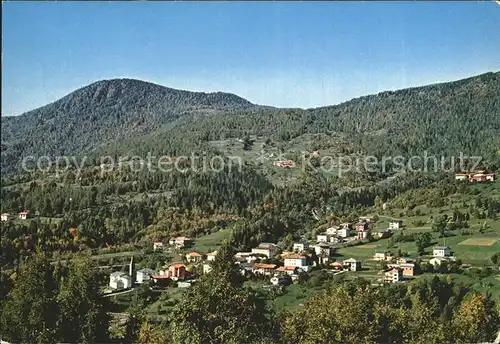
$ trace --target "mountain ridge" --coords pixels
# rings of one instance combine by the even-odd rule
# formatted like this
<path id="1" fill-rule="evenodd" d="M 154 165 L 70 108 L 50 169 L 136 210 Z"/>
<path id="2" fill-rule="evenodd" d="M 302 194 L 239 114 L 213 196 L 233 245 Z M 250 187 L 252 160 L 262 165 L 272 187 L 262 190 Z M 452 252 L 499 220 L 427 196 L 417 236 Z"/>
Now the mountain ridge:
<path id="1" fill-rule="evenodd" d="M 492 140 L 489 145 L 495 145 L 500 135 L 500 125 L 498 116 L 500 104 L 494 99 L 500 99 L 500 72 L 490 72 L 460 80 L 379 93 L 352 99 L 336 105 L 307 109 L 276 108 L 254 104 L 232 93 L 216 92 L 210 93 L 179 90 L 140 80 L 124 78 L 101 80 L 80 88 L 52 103 L 15 117 L 2 117 L 2 168 L 9 168 L 19 164 L 23 157 L 47 155 L 72 155 L 89 151 L 108 143 L 118 142 L 137 136 L 154 133 L 166 127 L 172 134 L 174 129 L 185 135 L 185 140 L 217 140 L 223 137 L 239 137 L 250 134 L 272 136 L 275 131 L 280 141 L 306 133 L 344 132 L 350 135 L 362 134 L 366 136 L 356 138 L 360 146 L 369 149 L 378 146 L 380 153 L 394 146 L 400 152 L 409 152 L 408 147 L 425 147 L 439 144 L 439 148 L 447 147 L 451 140 L 457 144 L 452 149 L 482 150 L 477 137 L 483 129 L 489 133 L 483 137 Z M 387 133 L 392 136 L 375 137 L 372 133 Z M 411 131 L 413 137 L 410 141 L 403 136 Z M 467 142 L 470 131 L 473 135 L 471 143 Z M 193 136 L 193 132 L 200 132 L 199 136 Z M 447 132 L 448 128 L 453 128 L 454 132 Z M 183 123 L 182 129 L 176 123 Z"/>

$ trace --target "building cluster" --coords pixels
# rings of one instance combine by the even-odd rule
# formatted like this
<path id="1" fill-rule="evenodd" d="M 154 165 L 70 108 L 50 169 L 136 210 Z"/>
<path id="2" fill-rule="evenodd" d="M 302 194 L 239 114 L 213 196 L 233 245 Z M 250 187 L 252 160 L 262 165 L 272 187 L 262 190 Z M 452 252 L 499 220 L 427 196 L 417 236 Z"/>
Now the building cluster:
<path id="1" fill-rule="evenodd" d="M 205 255 L 195 252 L 186 253 L 185 258 L 188 264 L 180 263 L 175 263 L 164 266 L 157 270 L 146 268 L 135 271 L 134 263 L 132 259 L 129 265 L 129 272 L 114 272 L 110 274 L 110 279 L 109 286 L 113 289 L 118 290 L 131 288 L 136 283 L 152 282 L 155 287 L 164 287 L 176 282 L 178 287 L 187 287 L 194 283 L 199 273 L 209 273 L 211 268 L 209 262 L 214 260 L 217 254 L 217 250 Z M 154 243 L 152 247 L 158 247 L 158 243 Z"/>
<path id="2" fill-rule="evenodd" d="M 485 182 L 490 181 L 492 182 L 496 180 L 496 176 L 495 173 L 487 173 L 486 171 L 482 170 L 481 171 L 477 171 L 472 173 L 459 173 L 455 174 L 455 179 L 458 180 L 468 181 L 472 183 L 473 182 Z"/>
<path id="3" fill-rule="evenodd" d="M 451 262 L 455 261 L 455 257 L 452 254 L 451 249 L 447 246 L 435 246 L 433 249 L 433 257 L 428 262 L 434 266 L 439 266 L 444 262 Z"/>
<path id="4" fill-rule="evenodd" d="M 369 217 L 360 217 L 358 223 L 354 224 L 348 223 L 343 223 L 337 226 L 332 226 L 328 228 L 324 232 L 317 235 L 316 240 L 319 243 L 323 243 L 342 244 L 342 243 L 354 240 L 363 240 L 367 239 L 372 235 L 373 219 Z M 389 223 L 389 228 L 376 233 L 376 237 L 380 239 L 388 237 L 392 235 L 392 230 L 399 229 L 402 227 L 402 220 L 397 220 Z"/>
<path id="5" fill-rule="evenodd" d="M 1 217 L 1 221 L 8 221 L 11 219 L 15 218 L 14 214 L 6 213 L 2 213 L 0 216 Z M 17 218 L 22 219 L 20 220 L 25 220 L 27 219 L 29 215 L 29 211 L 25 210 L 18 213 Z"/>

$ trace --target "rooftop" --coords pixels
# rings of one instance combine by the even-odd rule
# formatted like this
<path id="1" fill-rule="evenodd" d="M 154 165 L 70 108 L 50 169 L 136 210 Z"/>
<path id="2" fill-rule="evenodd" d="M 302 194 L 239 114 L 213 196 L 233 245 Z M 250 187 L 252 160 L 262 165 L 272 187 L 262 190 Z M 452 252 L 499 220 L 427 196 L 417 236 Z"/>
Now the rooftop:
<path id="1" fill-rule="evenodd" d="M 285 259 L 302 259 L 307 258 L 304 256 L 299 254 L 293 253 L 290 253 L 282 255 L 282 258 Z"/>
<path id="2" fill-rule="evenodd" d="M 257 263 L 253 265 L 254 270 L 255 269 L 274 269 L 276 268 L 276 264 L 267 264 L 261 263 Z"/>
<path id="3" fill-rule="evenodd" d="M 357 263 L 358 261 L 353 258 L 349 258 L 351 259 L 344 260 L 344 263 Z"/>

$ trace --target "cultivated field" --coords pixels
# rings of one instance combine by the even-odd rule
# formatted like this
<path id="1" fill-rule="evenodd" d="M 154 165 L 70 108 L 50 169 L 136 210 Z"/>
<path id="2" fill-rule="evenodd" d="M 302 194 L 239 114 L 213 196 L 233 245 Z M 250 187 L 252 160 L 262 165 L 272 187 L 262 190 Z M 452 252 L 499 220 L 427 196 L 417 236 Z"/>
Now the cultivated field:
<path id="1" fill-rule="evenodd" d="M 482 246 L 491 246 L 497 242 L 499 238 L 484 238 L 478 237 L 480 238 L 469 238 L 457 244 L 459 245 L 463 245 Z"/>

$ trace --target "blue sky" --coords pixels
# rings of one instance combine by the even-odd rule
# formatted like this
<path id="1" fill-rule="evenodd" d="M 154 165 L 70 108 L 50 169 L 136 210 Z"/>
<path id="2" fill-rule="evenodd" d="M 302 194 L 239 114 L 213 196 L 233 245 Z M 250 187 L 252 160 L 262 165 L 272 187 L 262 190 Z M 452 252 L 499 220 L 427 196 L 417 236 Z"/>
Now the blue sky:
<path id="1" fill-rule="evenodd" d="M 56 100 L 74 90 L 97 80 L 124 77 L 143 79 L 171 87 L 199 91 L 225 91 L 235 93 L 255 103 L 288 107 L 312 107 L 338 103 L 356 97 L 381 91 L 457 79 L 500 69 L 500 6 L 492 2 L 334 2 L 213 3 L 151 2 L 2 2 L 3 22 L 2 115 L 16 115 Z"/>

